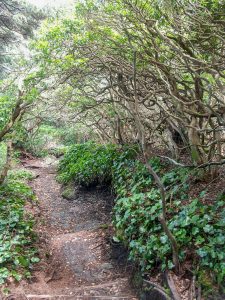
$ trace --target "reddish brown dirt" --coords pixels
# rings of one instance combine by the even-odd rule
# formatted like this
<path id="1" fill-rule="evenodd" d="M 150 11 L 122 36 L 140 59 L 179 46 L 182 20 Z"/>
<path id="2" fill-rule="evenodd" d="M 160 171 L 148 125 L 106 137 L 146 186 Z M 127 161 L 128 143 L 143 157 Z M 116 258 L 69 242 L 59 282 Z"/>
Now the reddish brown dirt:
<path id="1" fill-rule="evenodd" d="M 130 284 L 128 272 L 125 266 L 117 265 L 110 255 L 110 245 L 106 243 L 107 230 L 105 229 L 110 221 L 110 217 L 111 201 L 112 197 L 109 191 L 102 189 L 97 189 L 88 191 L 77 190 L 72 200 L 67 200 L 61 197 L 61 186 L 57 182 L 55 178 L 56 174 L 55 168 L 51 161 L 37 160 L 25 160 L 23 166 L 33 171 L 37 176 L 32 182 L 31 185 L 38 199 L 38 205 L 33 208 L 37 220 L 36 231 L 39 237 L 38 247 L 40 252 L 41 262 L 37 264 L 32 274 L 32 278 L 28 281 L 23 281 L 16 285 L 12 282 L 9 287 L 12 294 L 6 298 L 12 300 L 32 299 L 30 300 L 48 299 L 137 299 L 135 293 Z"/>

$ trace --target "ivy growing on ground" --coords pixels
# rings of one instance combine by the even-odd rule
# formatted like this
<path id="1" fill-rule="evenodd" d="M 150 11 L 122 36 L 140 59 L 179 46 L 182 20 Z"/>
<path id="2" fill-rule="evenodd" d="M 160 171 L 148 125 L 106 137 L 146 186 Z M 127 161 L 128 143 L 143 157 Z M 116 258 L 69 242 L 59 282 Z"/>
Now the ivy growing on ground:
<path id="1" fill-rule="evenodd" d="M 25 171 L 18 171 L 16 172 L 11 172 L 4 184 L 0 186 L 0 244 L 1 242 L 0 251 L 0 284 L 3 284 L 8 277 L 12 277 L 18 281 L 24 277 L 30 277 L 30 271 L 33 264 L 39 261 L 37 254 L 37 250 L 33 247 L 36 236 L 33 230 L 34 222 L 32 216 L 25 212 L 25 206 L 28 201 L 34 201 L 35 199 L 34 195 L 30 187 L 26 184 L 24 180 L 32 178 L 32 174 Z"/>
<path id="2" fill-rule="evenodd" d="M 162 270 L 173 269 L 171 247 L 159 221 L 159 217 L 162 211 L 159 191 L 145 165 L 137 157 L 138 152 L 135 146 L 127 146 L 121 147 L 113 145 L 98 145 L 94 143 L 86 143 L 72 146 L 61 161 L 59 168 L 59 179 L 65 183 L 73 181 L 86 186 L 107 182 L 111 182 L 117 197 L 115 202 L 113 223 L 116 229 L 116 239 L 123 242 L 129 249 L 130 259 L 137 262 L 144 272 L 157 268 Z M 149 160 L 153 168 L 160 176 L 167 193 L 167 215 L 169 228 L 175 237 L 179 247 L 179 255 L 180 261 L 189 264 L 192 272 L 196 274 L 198 279 L 202 286 L 210 290 L 214 284 L 222 285 L 225 275 L 225 239 L 224 230 L 225 222 L 224 197 L 216 198 L 213 205 L 204 205 L 201 198 L 204 194 L 204 190 L 197 199 L 189 199 L 188 195 L 190 171 L 184 168 L 172 168 L 161 162 L 159 158 L 155 157 Z"/>

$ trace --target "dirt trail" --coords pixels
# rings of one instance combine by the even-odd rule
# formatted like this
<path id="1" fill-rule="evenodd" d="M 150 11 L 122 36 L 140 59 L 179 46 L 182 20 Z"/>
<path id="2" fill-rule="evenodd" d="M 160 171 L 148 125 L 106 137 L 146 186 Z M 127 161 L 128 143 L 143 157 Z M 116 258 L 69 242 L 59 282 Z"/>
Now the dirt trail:
<path id="1" fill-rule="evenodd" d="M 100 189 L 96 189 L 91 191 L 77 190 L 73 200 L 67 200 L 61 197 L 61 186 L 55 180 L 56 170 L 51 161 L 37 160 L 26 160 L 23 165 L 28 169 L 31 169 L 38 177 L 32 181 L 32 186 L 38 198 L 39 202 L 38 209 L 36 207 L 36 213 L 39 221 L 37 225 L 37 230 L 39 237 L 39 245 L 42 261 L 35 268 L 33 276 L 29 282 L 25 281 L 21 282 L 18 286 L 13 286 L 13 295 L 10 299 L 20 299 L 20 295 L 26 299 L 137 299 L 129 283 L 128 269 L 124 265 L 120 266 L 111 258 L 110 251 L 110 246 L 106 241 L 106 232 L 104 224 L 109 223 L 112 197 L 108 190 Z"/>

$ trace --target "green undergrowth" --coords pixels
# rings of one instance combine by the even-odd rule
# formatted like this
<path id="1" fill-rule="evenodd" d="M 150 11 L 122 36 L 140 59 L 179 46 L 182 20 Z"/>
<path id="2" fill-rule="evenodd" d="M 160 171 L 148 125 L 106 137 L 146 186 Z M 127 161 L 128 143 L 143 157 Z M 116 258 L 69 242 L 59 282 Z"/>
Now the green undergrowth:
<path id="1" fill-rule="evenodd" d="M 33 230 L 34 221 L 32 215 L 27 213 L 25 210 L 25 205 L 30 201 L 35 201 L 34 195 L 30 187 L 26 184 L 26 180 L 32 179 L 33 175 L 29 172 L 20 170 L 15 171 L 11 171 L 6 180 L 0 187 L 0 284 L 3 284 L 10 277 L 11 277 L 18 281 L 25 277 L 30 277 L 33 264 L 39 261 L 37 254 L 37 251 L 34 246 L 36 236 Z"/>
<path id="2" fill-rule="evenodd" d="M 110 182 L 117 196 L 114 208 L 114 218 L 113 223 L 116 230 L 115 240 L 121 241 L 128 247 L 130 259 L 138 263 L 143 273 L 149 272 L 153 269 L 165 270 L 174 268 L 170 243 L 160 224 L 159 219 L 162 209 L 159 191 L 146 167 L 138 158 L 138 152 L 136 147 L 130 146 L 119 147 L 114 145 L 98 145 L 94 143 L 87 143 L 72 146 L 61 161 L 59 167 L 59 179 L 64 183 L 75 182 L 85 186 Z M 222 195 L 213 200 L 210 205 L 204 205 L 203 199 L 207 191 L 203 191 L 193 199 L 189 198 L 188 193 L 191 182 L 190 177 L 197 175 L 186 168 L 172 168 L 154 157 L 150 161 L 153 168 L 159 175 L 166 189 L 167 201 L 167 212 L 168 226 L 175 237 L 179 247 L 179 258 L 184 269 L 188 266 L 189 271 L 196 275 L 197 281 L 202 287 L 205 294 L 214 291 L 216 287 L 221 287 L 225 274 L 225 237 L 224 233 L 225 219 L 225 213 L 224 209 L 225 199 Z"/>
<path id="3" fill-rule="evenodd" d="M 114 162 L 121 156 L 133 157 L 136 155 L 136 151 L 135 147 L 125 149 L 125 151 L 121 151 L 116 145 L 99 145 L 94 143 L 88 142 L 90 143 L 78 144 L 70 147 L 68 151 L 65 154 L 59 165 L 59 171 L 58 180 L 63 183 L 68 183 L 71 181 L 73 181 L 84 186 L 87 186 L 110 182 L 112 178 L 112 170 Z"/>

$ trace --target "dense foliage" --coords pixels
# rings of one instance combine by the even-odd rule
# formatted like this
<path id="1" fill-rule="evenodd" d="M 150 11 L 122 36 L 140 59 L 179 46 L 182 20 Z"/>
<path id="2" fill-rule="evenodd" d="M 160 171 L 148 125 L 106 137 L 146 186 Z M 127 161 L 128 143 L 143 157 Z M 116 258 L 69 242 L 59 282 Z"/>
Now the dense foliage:
<path id="1" fill-rule="evenodd" d="M 74 181 L 86 186 L 100 183 L 111 180 L 115 192 L 117 196 L 114 209 L 114 223 L 116 230 L 116 239 L 123 241 L 130 251 L 130 259 L 134 260 L 141 266 L 142 272 L 150 271 L 157 268 L 163 271 L 174 267 L 171 256 L 171 248 L 170 243 L 159 221 L 162 208 L 159 191 L 146 167 L 137 157 L 138 151 L 133 147 L 120 148 L 110 145 L 103 146 L 91 143 L 72 146 L 60 163 L 59 172 L 59 178 L 64 182 Z M 184 268 L 188 267 L 197 276 L 199 283 L 210 292 L 215 284 L 221 285 L 225 277 L 224 268 L 225 237 L 224 232 L 224 196 L 219 197 L 213 205 L 205 205 L 201 198 L 205 195 L 203 190 L 196 199 L 189 199 L 188 193 L 190 173 L 186 169 L 180 168 L 170 169 L 157 158 L 152 158 L 151 163 L 155 171 L 160 174 L 167 191 L 167 198 L 168 226 L 175 237 L 179 246 L 179 257 L 181 262 L 185 262 Z"/>
<path id="2" fill-rule="evenodd" d="M 135 148 L 128 149 L 121 155 L 119 148 L 115 145 L 102 145 L 91 142 L 90 143 L 78 144 L 70 147 L 60 162 L 59 167 L 59 174 L 58 178 L 61 182 L 66 183 L 73 181 L 77 183 L 82 185 L 87 186 L 105 183 L 109 183 L 112 178 L 112 169 L 114 162 L 123 157 L 130 156 L 135 155 Z"/>
<path id="3" fill-rule="evenodd" d="M 224 279 L 224 241 L 225 237 L 224 232 L 224 197 L 222 197 L 212 205 L 204 205 L 200 197 L 204 195 L 204 191 L 195 199 L 188 199 L 187 171 L 178 168 L 169 171 L 162 169 L 159 161 L 155 160 L 151 162 L 160 173 L 167 190 L 167 198 L 168 226 L 176 238 L 179 248 L 179 255 L 180 261 L 187 263 L 192 271 L 199 276 L 199 281 L 205 288 L 206 283 L 202 279 L 203 277 L 212 290 L 213 288 L 213 283 L 221 284 Z M 114 180 L 118 197 L 114 208 L 115 216 L 114 224 L 117 229 L 117 235 L 120 240 L 125 242 L 130 250 L 130 257 L 139 263 L 143 272 L 156 268 L 167 269 L 172 269 L 174 266 L 171 259 L 171 249 L 169 241 L 158 219 L 162 209 L 159 190 L 155 186 L 151 177 L 141 162 L 128 160 L 119 169 L 117 164 L 115 165 L 116 175 Z"/>

